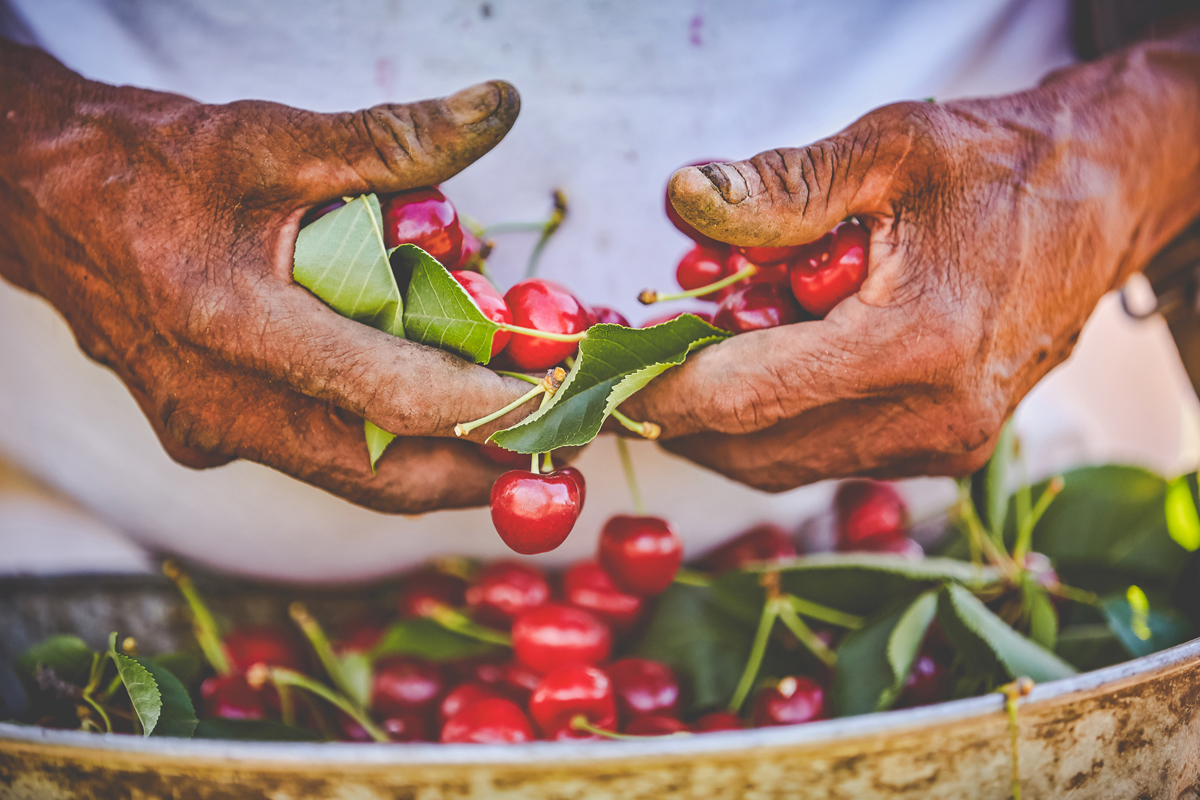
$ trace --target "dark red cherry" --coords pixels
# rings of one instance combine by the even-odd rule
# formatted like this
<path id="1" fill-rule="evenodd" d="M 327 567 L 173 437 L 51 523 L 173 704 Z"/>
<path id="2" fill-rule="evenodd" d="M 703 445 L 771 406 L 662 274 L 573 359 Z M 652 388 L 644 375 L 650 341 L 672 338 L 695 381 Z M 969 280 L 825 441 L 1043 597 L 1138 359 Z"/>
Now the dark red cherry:
<path id="1" fill-rule="evenodd" d="M 736 334 L 796 323 L 804 319 L 803 313 L 789 293 L 777 284 L 768 282 L 752 282 L 737 288 L 722 301 L 713 316 L 713 325 Z"/>
<path id="2" fill-rule="evenodd" d="M 491 516 L 495 528 L 503 541 L 515 552 L 525 555 L 544 553 L 555 549 L 564 541 L 573 528 L 581 510 L 581 501 L 577 484 L 574 478 L 560 471 L 543 474 L 514 470 L 503 474 L 493 484 L 490 499 Z"/>
<path id="3" fill-rule="evenodd" d="M 443 722 L 453 717 L 466 707 L 482 700 L 501 696 L 499 691 L 496 687 L 479 682 L 469 682 L 458 685 L 443 697 L 439 704 L 438 715 Z"/>
<path id="4" fill-rule="evenodd" d="M 615 730 L 616 708 L 612 684 L 606 673 L 595 666 L 574 666 L 554 671 L 540 681 L 529 701 L 530 714 L 544 736 L 551 739 L 586 738 L 588 734 L 582 734 L 571 729 L 571 719 L 580 714 L 593 726 L 608 730 Z"/>
<path id="5" fill-rule="evenodd" d="M 902 693 L 897 704 L 898 707 L 909 707 L 927 705 L 941 701 L 946 697 L 948 690 L 948 672 L 945 666 L 928 654 L 922 653 L 916 660 L 905 682 Z"/>
<path id="6" fill-rule="evenodd" d="M 893 541 L 903 539 L 908 521 L 907 507 L 898 492 L 888 483 L 866 480 L 844 481 L 838 488 L 834 500 L 838 531 L 837 549 L 844 552 L 877 549 Z"/>
<path id="7" fill-rule="evenodd" d="M 368 652 L 376 645 L 383 635 L 385 625 L 373 614 L 366 614 L 352 620 L 349 624 L 342 626 L 339 631 L 339 637 L 335 644 L 336 651 L 340 654 Z"/>
<path id="8" fill-rule="evenodd" d="M 753 715 L 755 725 L 759 727 L 804 723 L 826 718 L 824 711 L 824 691 L 821 686 L 809 678 L 802 676 L 789 676 L 780 681 L 777 686 L 762 689 L 756 699 Z"/>
<path id="9" fill-rule="evenodd" d="M 688 731 L 688 726 L 675 717 L 664 715 L 649 715 L 634 719 L 626 725 L 624 732 L 629 735 L 650 736 L 663 736 Z"/>
<path id="10" fill-rule="evenodd" d="M 665 211 L 672 224 L 682 233 L 696 243 L 707 247 L 719 249 L 728 248 L 726 244 L 719 242 L 701 233 L 682 218 L 672 205 L 668 189 L 665 193 Z M 685 165 L 681 168 L 700 166 L 704 166 L 711 163 L 721 163 L 720 159 L 694 162 Z"/>
<path id="11" fill-rule="evenodd" d="M 591 305 L 596 324 L 613 324 L 625 327 L 631 327 L 627 318 L 622 314 L 611 307 L 598 305 Z"/>
<path id="12" fill-rule="evenodd" d="M 388 736 L 391 741 L 400 742 L 431 741 L 425 715 L 417 713 L 401 713 L 388 716 L 379 722 L 379 726 Z"/>
<path id="13" fill-rule="evenodd" d="M 530 455 L 507 450 L 488 443 L 481 443 L 478 446 L 480 452 L 492 461 L 498 464 L 508 466 L 528 466 L 531 460 Z"/>
<path id="14" fill-rule="evenodd" d="M 494 697 L 480 700 L 465 707 L 446 722 L 442 729 L 440 741 L 444 743 L 499 744 L 521 743 L 533 741 L 535 737 L 529 720 L 521 709 L 510 700 Z"/>
<path id="15" fill-rule="evenodd" d="M 545 332 L 571 334 L 585 331 L 594 319 L 593 312 L 561 284 L 543 278 L 532 278 L 518 282 L 504 296 L 515 325 Z M 518 368 L 524 370 L 540 370 L 555 366 L 576 352 L 579 342 L 561 342 L 527 335 L 517 334 L 512 337 L 507 352 L 509 360 Z"/>
<path id="16" fill-rule="evenodd" d="M 598 545 L 598 562 L 621 590 L 642 596 L 659 594 L 671 584 L 682 562 L 683 552 L 682 541 L 669 523 L 659 517 L 616 515 L 607 522 L 601 532 Z"/>
<path id="17" fill-rule="evenodd" d="M 738 716 L 727 711 L 715 711 L 702 716 L 692 724 L 691 730 L 696 733 L 736 730 L 740 730 L 744 728 L 742 721 Z"/>
<path id="18" fill-rule="evenodd" d="M 861 225 L 848 221 L 839 224 L 832 232 L 833 241 L 828 253 L 828 260 L 823 260 L 824 252 L 819 250 L 817 256 L 801 259 L 790 266 L 790 280 L 794 296 L 801 306 L 818 317 L 823 317 L 843 300 L 857 292 L 866 278 L 869 246 L 869 233 Z"/>
<path id="19" fill-rule="evenodd" d="M 478 620 L 488 624 L 508 625 L 515 616 L 529 609 L 540 606 L 548 601 L 551 593 L 549 585 L 543 573 L 533 566 L 512 561 L 501 560 L 494 562 L 483 569 L 466 592 L 466 600 Z"/>
<path id="20" fill-rule="evenodd" d="M 465 227 L 462 227 L 463 239 L 460 258 L 456 269 L 469 270 L 475 272 L 482 272 L 488 254 L 491 248 Z"/>
<path id="21" fill-rule="evenodd" d="M 584 507 L 586 498 L 586 482 L 581 471 L 574 467 L 570 466 L 563 466 L 556 471 L 565 475 L 573 480 L 577 488 L 579 495 L 579 508 L 581 512 Z"/>
<path id="22" fill-rule="evenodd" d="M 463 234 L 456 211 L 452 203 L 435 187 L 426 187 L 390 196 L 383 205 L 382 211 L 384 240 L 387 247 L 392 248 L 402 244 L 413 244 L 420 247 L 449 269 L 455 268 L 460 262 L 463 242 Z"/>
<path id="23" fill-rule="evenodd" d="M 754 563 L 786 560 L 797 556 L 797 550 L 790 536 L 780 526 L 770 523 L 765 523 L 754 527 L 718 547 L 703 558 L 701 563 L 709 570 L 719 575 L 730 571 L 737 570 Z"/>
<path id="24" fill-rule="evenodd" d="M 222 639 L 234 671 L 245 672 L 258 663 L 298 670 L 302 668 L 303 660 L 293 638 L 287 634 L 268 626 L 245 626 L 235 630 Z"/>
<path id="25" fill-rule="evenodd" d="M 329 213 L 345 205 L 345 201 L 339 199 L 320 207 L 311 210 L 305 214 L 300 224 L 301 229 L 306 227 Z"/>
<path id="26" fill-rule="evenodd" d="M 370 706 L 372 711 L 385 715 L 413 712 L 423 712 L 432 709 L 445 687 L 440 669 L 435 665 L 420 659 L 405 657 L 389 657 L 377 663 L 374 671 Z"/>
<path id="27" fill-rule="evenodd" d="M 251 687 L 242 673 L 231 673 L 227 675 L 209 677 L 201 683 L 200 694 L 206 717 L 214 717 L 226 719 L 264 719 L 268 715 L 264 692 Z"/>
<path id="28" fill-rule="evenodd" d="M 676 279 L 681 288 L 688 290 L 698 289 L 709 285 L 734 273 L 728 267 L 727 256 L 724 248 L 715 250 L 697 244 L 683 256 L 676 267 Z M 699 299 L 718 302 L 728 295 L 732 288 L 728 287 L 699 296 Z"/>
<path id="29" fill-rule="evenodd" d="M 612 682 L 620 716 L 624 721 L 650 715 L 675 716 L 679 713 L 680 691 L 678 680 L 669 666 L 660 662 L 638 658 L 627 658 L 612 663 L 606 670 Z"/>
<path id="30" fill-rule="evenodd" d="M 523 613 L 515 619 L 512 628 L 512 644 L 516 660 L 533 670 L 545 674 L 564 667 L 599 663 L 607 659 L 611 650 L 611 634 L 607 625 L 590 612 L 572 606 L 549 603 Z"/>
<path id="31" fill-rule="evenodd" d="M 479 273 L 465 270 L 456 270 L 449 273 L 467 292 L 486 317 L 494 322 L 508 324 L 512 324 L 512 316 L 504 299 L 486 277 Z M 512 335 L 509 331 L 499 330 L 494 333 L 490 355 L 494 357 L 502 351 L 509 342 Z"/>
<path id="32" fill-rule="evenodd" d="M 422 570 L 411 574 L 403 580 L 397 598 L 397 609 L 401 618 L 430 617 L 439 607 L 461 607 L 465 600 L 466 582 L 459 577 L 431 570 Z"/>
<path id="33" fill-rule="evenodd" d="M 685 314 L 691 314 L 711 324 L 713 321 L 713 315 L 708 312 L 700 310 L 684 310 L 662 315 L 656 316 L 644 322 L 640 327 L 647 328 L 668 322 Z"/>
<path id="34" fill-rule="evenodd" d="M 597 561 L 585 561 L 573 565 L 563 576 L 563 594 L 568 603 L 591 612 L 606 622 L 617 632 L 624 632 L 631 629 L 642 611 L 643 601 L 641 597 L 621 591 Z"/>
<path id="35" fill-rule="evenodd" d="M 777 247 L 763 246 L 734 247 L 735 251 L 757 266 L 763 267 L 791 262 L 804 253 L 805 245 L 798 246 L 781 246 Z"/>

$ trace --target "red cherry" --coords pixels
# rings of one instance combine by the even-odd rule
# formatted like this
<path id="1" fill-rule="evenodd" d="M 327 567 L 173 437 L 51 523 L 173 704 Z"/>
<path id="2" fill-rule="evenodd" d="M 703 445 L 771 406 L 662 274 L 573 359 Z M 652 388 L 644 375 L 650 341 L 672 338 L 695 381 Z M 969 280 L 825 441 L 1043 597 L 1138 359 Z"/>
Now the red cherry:
<path id="1" fill-rule="evenodd" d="M 251 687 L 242 673 L 232 673 L 227 675 L 209 677 L 201 683 L 200 694 L 206 716 L 227 719 L 265 719 L 267 714 L 264 692 Z"/>
<path id="2" fill-rule="evenodd" d="M 400 742 L 429 741 L 428 727 L 423 715 L 415 713 L 403 713 L 385 717 L 378 725 L 386 733 L 391 741 Z"/>
<path id="3" fill-rule="evenodd" d="M 470 682 L 458 685 L 443 697 L 439 705 L 438 716 L 443 722 L 453 717 L 466 707 L 484 699 L 494 698 L 500 696 L 498 691 L 495 687 L 479 682 Z"/>
<path id="4" fill-rule="evenodd" d="M 631 327 L 627 318 L 619 312 L 607 306 L 593 305 L 591 307 L 597 324 L 614 324 L 626 327 Z"/>
<path id="5" fill-rule="evenodd" d="M 685 314 L 691 314 L 711 324 L 713 321 L 713 315 L 708 312 L 700 310 L 684 310 L 654 317 L 644 322 L 640 327 L 647 328 L 668 322 Z"/>
<path id="6" fill-rule="evenodd" d="M 481 274 L 465 270 L 456 270 L 449 273 L 467 292 L 486 317 L 494 322 L 512 324 L 512 316 L 504 300 L 488 279 Z M 491 353 L 493 358 L 502 351 L 511 339 L 512 334 L 508 331 L 501 330 L 494 332 Z"/>
<path id="7" fill-rule="evenodd" d="M 904 538 L 908 519 L 907 508 L 902 498 L 890 484 L 867 480 L 844 481 L 838 488 L 834 500 L 837 518 L 838 536 L 837 549 L 841 551 L 855 551 L 880 548 L 887 543 Z"/>
<path id="8" fill-rule="evenodd" d="M 543 574 L 533 566 L 510 561 L 502 560 L 494 562 L 482 570 L 466 592 L 466 602 L 473 610 L 476 618 L 488 624 L 507 625 L 518 614 L 546 603 L 550 597 L 550 587 Z"/>
<path id="9" fill-rule="evenodd" d="M 355 619 L 340 629 L 338 639 L 335 645 L 338 654 L 355 653 L 363 653 L 372 649 L 382 636 L 385 627 L 377 622 L 372 613 Z"/>
<path id="10" fill-rule="evenodd" d="M 698 244 L 708 247 L 720 249 L 729 246 L 699 232 L 689 223 L 682 218 L 673 206 L 668 191 L 665 195 L 665 211 L 672 224 L 683 234 Z M 681 168 L 692 166 L 704 166 L 711 163 L 718 163 L 723 160 L 717 159 L 715 160 L 693 162 L 685 165 Z"/>
<path id="11" fill-rule="evenodd" d="M 581 715 L 593 726 L 610 730 L 614 728 L 616 720 L 616 709 L 612 683 L 604 671 L 594 666 L 572 666 L 552 672 L 544 677 L 535 690 L 529 702 L 529 711 L 541 732 L 548 738 L 557 739 L 587 737 L 571 728 L 571 719 Z"/>
<path id="12" fill-rule="evenodd" d="M 523 613 L 515 619 L 512 628 L 512 645 L 517 661 L 542 674 L 564 667 L 597 663 L 606 660 L 611 650 L 611 634 L 607 625 L 588 611 L 571 606 L 550 603 Z"/>
<path id="13" fill-rule="evenodd" d="M 542 678 L 541 674 L 518 662 L 514 661 L 502 665 L 497 686 L 506 694 L 521 702 L 526 703 Z"/>
<path id="14" fill-rule="evenodd" d="M 526 555 L 548 552 L 558 547 L 571 532 L 580 513 L 581 501 L 577 483 L 574 478 L 560 471 L 543 474 L 514 470 L 503 474 L 493 484 L 490 499 L 491 516 L 495 528 L 503 541 L 515 552 Z"/>
<path id="15" fill-rule="evenodd" d="M 735 270 L 730 270 L 725 250 L 714 250 L 697 244 L 683 256 L 676 267 L 676 279 L 681 288 L 688 290 L 698 289 L 713 283 L 732 274 Z M 728 287 L 699 296 L 699 299 L 718 302 L 728 295 L 732 288 Z"/>
<path id="16" fill-rule="evenodd" d="M 619 711 L 622 719 L 629 720 L 645 716 L 674 716 L 679 712 L 680 692 L 678 680 L 668 665 L 656 661 L 637 658 L 626 658 L 613 663 L 606 669 L 612 682 Z"/>
<path id="17" fill-rule="evenodd" d="M 740 569 L 752 563 L 785 560 L 797 556 L 797 550 L 790 536 L 779 525 L 765 523 L 754 527 L 718 547 L 703 558 L 702 564 L 717 575 Z"/>
<path id="18" fill-rule="evenodd" d="M 384 715 L 392 715 L 411 712 L 423 712 L 432 708 L 444 689 L 443 676 L 437 666 L 419 659 L 403 657 L 389 657 L 377 663 L 372 681 L 371 710 Z"/>
<path id="19" fill-rule="evenodd" d="M 457 266 L 461 258 L 463 239 L 463 234 L 455 208 L 436 187 L 426 187 L 394 195 L 385 202 L 382 209 L 384 242 L 389 249 L 405 243 L 416 244 L 449 269 Z"/>
<path id="20" fill-rule="evenodd" d="M 724 299 L 713 316 L 714 325 L 736 334 L 775 327 L 798 322 L 804 319 L 803 313 L 792 297 L 777 284 L 769 282 L 751 282 L 743 286 L 739 286 Z"/>
<path id="21" fill-rule="evenodd" d="M 486 245 L 473 233 L 465 227 L 461 227 L 463 238 L 460 258 L 457 265 L 457 269 L 469 270 L 475 272 L 481 272 L 490 247 Z"/>
<path id="22" fill-rule="evenodd" d="M 439 608 L 444 606 L 457 607 L 464 605 L 466 586 L 465 581 L 458 577 L 430 570 L 423 570 L 405 577 L 397 597 L 397 608 L 401 618 L 429 617 Z"/>
<path id="23" fill-rule="evenodd" d="M 793 676 L 782 679 L 777 686 L 764 688 L 757 696 L 753 716 L 757 727 L 795 724 L 824 719 L 824 691 L 821 686 L 809 678 L 802 676 Z"/>
<path id="24" fill-rule="evenodd" d="M 917 658 L 905 682 L 902 693 L 897 704 L 898 707 L 909 707 L 927 705 L 938 702 L 945 698 L 948 688 L 948 672 L 946 667 L 929 655 L 923 653 Z"/>
<path id="25" fill-rule="evenodd" d="M 302 658 L 297 649 L 293 638 L 277 629 L 267 626 L 245 626 L 235 630 L 222 640 L 233 669 L 239 672 L 245 672 L 258 663 L 298 670 L 302 669 Z"/>
<path id="26" fill-rule="evenodd" d="M 553 281 L 540 278 L 533 278 L 518 282 L 504 296 L 515 325 L 545 332 L 570 334 L 585 331 L 594 319 L 592 311 L 580 301 L 565 287 Z M 578 342 L 561 342 L 525 335 L 514 335 L 508 347 L 508 357 L 517 368 L 524 370 L 541 370 L 554 366 L 575 353 L 578 346 Z"/>
<path id="27" fill-rule="evenodd" d="M 650 715 L 633 719 L 625 728 L 624 732 L 630 735 L 653 736 L 659 736 L 688 731 L 688 727 L 677 718 L 665 715 Z"/>
<path id="28" fill-rule="evenodd" d="M 850 221 L 841 223 L 831 232 L 833 241 L 825 261 L 825 250 L 817 248 L 815 256 L 809 256 L 793 263 L 790 268 L 790 281 L 795 298 L 806 310 L 818 317 L 823 317 L 843 300 L 856 293 L 866 278 L 869 246 L 869 233 L 861 226 Z"/>
<path id="29" fill-rule="evenodd" d="M 566 600 L 573 606 L 587 610 L 605 621 L 616 631 L 622 632 L 630 630 L 642 611 L 643 601 L 640 597 L 621 591 L 596 561 L 583 561 L 572 566 L 563 576 L 563 592 Z"/>
<path id="30" fill-rule="evenodd" d="M 757 266 L 764 267 L 793 261 L 805 253 L 806 244 L 797 246 L 782 246 L 776 247 L 764 246 L 734 247 L 735 251 Z"/>
<path id="31" fill-rule="evenodd" d="M 529 454 L 525 454 L 513 452 L 488 443 L 483 443 L 478 445 L 479 451 L 485 456 L 497 464 L 508 466 L 529 466 L 531 458 Z"/>
<path id="32" fill-rule="evenodd" d="M 744 725 L 738 716 L 726 711 L 715 711 L 704 715 L 692 724 L 691 730 L 696 733 L 711 732 L 743 729 Z"/>
<path id="33" fill-rule="evenodd" d="M 301 229 L 313 223 L 327 214 L 345 205 L 345 201 L 341 200 L 337 200 L 325 205 L 311 210 L 305 214 L 300 224 Z"/>
<path id="34" fill-rule="evenodd" d="M 642 596 L 659 594 L 671 584 L 682 562 L 684 544 L 669 523 L 659 517 L 618 515 L 611 518 L 602 529 L 598 546 L 598 561 L 620 589 Z"/>
<path id="35" fill-rule="evenodd" d="M 585 504 L 586 496 L 586 482 L 581 471 L 574 467 L 570 466 L 563 466 L 558 469 L 557 472 L 567 476 L 573 480 L 577 488 L 579 495 L 579 508 L 581 512 Z"/>
<path id="36" fill-rule="evenodd" d="M 440 741 L 446 743 L 491 744 L 505 744 L 529 742 L 535 739 L 531 724 L 522 709 L 509 700 L 493 697 L 482 699 L 465 707 L 446 722 L 442 729 Z"/>

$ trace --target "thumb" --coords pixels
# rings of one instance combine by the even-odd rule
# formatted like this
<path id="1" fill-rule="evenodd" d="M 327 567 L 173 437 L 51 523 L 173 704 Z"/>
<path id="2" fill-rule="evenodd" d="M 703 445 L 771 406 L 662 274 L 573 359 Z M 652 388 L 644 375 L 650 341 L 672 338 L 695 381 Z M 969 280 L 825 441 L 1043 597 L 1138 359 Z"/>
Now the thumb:
<path id="1" fill-rule="evenodd" d="M 497 80 L 471 86 L 447 97 L 404 104 L 384 104 L 360 111 L 329 114 L 303 112 L 293 117 L 296 136 L 304 151 L 302 168 L 293 172 L 296 193 L 306 202 L 320 202 L 332 197 L 373 192 L 390 193 L 439 183 L 458 173 L 493 148 L 508 132 L 519 114 L 520 100 L 516 89 L 507 82 Z"/>
<path id="2" fill-rule="evenodd" d="M 914 133 L 910 104 L 898 104 L 871 112 L 837 135 L 805 147 L 767 150 L 746 161 L 710 164 L 680 169 L 673 175 L 668 188 L 670 200 L 680 215 L 700 232 L 718 240 L 745 246 L 784 246 L 812 242 L 850 215 L 890 215 L 890 197 L 895 179 L 913 147 Z"/>

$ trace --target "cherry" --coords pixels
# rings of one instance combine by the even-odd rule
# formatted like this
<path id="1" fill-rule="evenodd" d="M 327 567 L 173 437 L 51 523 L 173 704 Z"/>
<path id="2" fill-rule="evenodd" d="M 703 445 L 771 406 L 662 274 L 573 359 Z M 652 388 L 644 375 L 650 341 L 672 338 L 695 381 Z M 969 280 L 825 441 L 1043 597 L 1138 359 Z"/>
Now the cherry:
<path id="1" fill-rule="evenodd" d="M 756 266 L 763 267 L 791 262 L 805 253 L 806 244 L 797 246 L 780 246 L 776 247 L 764 246 L 735 247 L 734 250 Z"/>
<path id="2" fill-rule="evenodd" d="M 428 727 L 423 715 L 412 713 L 401 713 L 386 717 L 379 723 L 379 727 L 386 733 L 391 741 L 400 742 L 429 741 Z"/>
<path id="3" fill-rule="evenodd" d="M 467 680 L 492 689 L 494 695 L 507 697 L 523 704 L 527 702 L 532 692 L 542 678 L 541 674 L 515 661 L 510 661 L 501 663 L 484 661 L 471 664 L 467 671 Z"/>
<path id="4" fill-rule="evenodd" d="M 550 596 L 550 587 L 543 574 L 533 566 L 510 561 L 503 560 L 494 562 L 482 570 L 466 592 L 466 602 L 474 610 L 476 618 L 488 624 L 506 625 L 518 614 L 546 603 Z"/>
<path id="5" fill-rule="evenodd" d="M 568 603 L 591 612 L 606 622 L 616 631 L 623 632 L 632 628 L 643 608 L 643 600 L 638 596 L 623 592 L 617 587 L 610 577 L 596 561 L 586 561 L 575 564 L 563 576 L 563 593 Z"/>
<path id="6" fill-rule="evenodd" d="M 626 327 L 631 327 L 627 318 L 621 313 L 610 307 L 597 305 L 593 305 L 592 308 L 596 323 L 610 324 L 614 324 Z"/>
<path id="7" fill-rule="evenodd" d="M 631 735 L 654 736 L 668 735 L 688 731 L 688 727 L 677 718 L 665 715 L 650 715 L 633 719 L 625 728 L 624 732 Z"/>
<path id="8" fill-rule="evenodd" d="M 521 466 L 530 464 L 530 456 L 527 454 L 518 453 L 487 443 L 482 443 L 478 445 L 479 451 L 486 457 L 498 464 L 508 466 Z"/>
<path id="9" fill-rule="evenodd" d="M 512 645 L 517 661 L 542 674 L 569 666 L 594 664 L 606 660 L 611 650 L 611 634 L 607 625 L 588 611 L 571 606 L 554 603 L 549 603 L 523 613 L 515 619 L 512 628 Z"/>
<path id="10" fill-rule="evenodd" d="M 465 581 L 458 577 L 431 570 L 424 570 L 412 574 L 404 579 L 397 597 L 397 609 L 402 618 L 428 617 L 434 614 L 438 608 L 446 606 L 457 607 L 464 605 L 466 586 Z"/>
<path id="11" fill-rule="evenodd" d="M 834 499 L 838 531 L 837 549 L 843 551 L 855 551 L 879 548 L 891 541 L 904 538 L 908 517 L 906 505 L 901 497 L 890 484 L 868 480 L 844 481 L 838 488 Z"/>
<path id="12" fill-rule="evenodd" d="M 300 224 L 301 229 L 306 227 L 329 213 L 345 205 L 345 201 L 340 199 L 311 210 L 305 214 Z"/>
<path id="13" fill-rule="evenodd" d="M 223 644 L 234 671 L 245 672 L 258 663 L 298 670 L 302 668 L 302 659 L 291 636 L 269 626 L 245 626 L 235 630 L 223 638 Z"/>
<path id="14" fill-rule="evenodd" d="M 387 199 L 382 208 L 384 242 L 389 249 L 405 243 L 416 244 L 449 269 L 458 266 L 462 255 L 463 234 L 455 208 L 445 196 L 435 187 L 426 187 L 397 194 Z"/>
<path id="15" fill-rule="evenodd" d="M 383 715 L 391 715 L 410 712 L 423 712 L 431 708 L 444 690 L 444 680 L 440 670 L 435 665 L 420 659 L 404 657 L 389 657 L 376 664 L 372 682 L 371 709 Z"/>
<path id="16" fill-rule="evenodd" d="M 378 643 L 384 632 L 383 626 L 377 622 L 374 614 L 361 616 L 339 630 L 340 636 L 335 645 L 337 654 L 353 653 L 364 653 L 369 651 Z"/>
<path id="17" fill-rule="evenodd" d="M 493 484 L 490 499 L 491 516 L 495 528 L 503 541 L 515 552 L 526 555 L 548 552 L 558 547 L 566 538 L 573 528 L 581 510 L 581 499 L 577 483 L 573 477 L 560 471 L 543 474 L 514 470 L 503 474 Z"/>
<path id="18" fill-rule="evenodd" d="M 903 690 L 898 702 L 898 707 L 909 707 L 932 704 L 945 698 L 948 688 L 948 672 L 945 666 L 928 654 L 922 653 L 916 660 L 904 684 Z"/>
<path id="19" fill-rule="evenodd" d="M 668 190 L 665 194 L 665 211 L 672 224 L 682 233 L 696 243 L 711 248 L 722 249 L 729 248 L 727 245 L 702 234 L 682 218 L 674 208 Z M 714 160 L 693 162 L 683 166 L 702 166 L 712 163 L 716 163 L 722 160 Z"/>
<path id="20" fill-rule="evenodd" d="M 785 560 L 797 556 L 797 550 L 790 536 L 779 525 L 765 523 L 754 527 L 718 547 L 705 556 L 701 562 L 704 566 L 718 575 L 739 569 L 757 562 Z"/>
<path id="21" fill-rule="evenodd" d="M 669 666 L 660 662 L 638 658 L 626 658 L 613 663 L 606 669 L 612 682 L 619 711 L 622 719 L 629 720 L 645 716 L 674 716 L 679 712 L 680 690 L 678 680 Z"/>
<path id="22" fill-rule="evenodd" d="M 250 686 L 242 672 L 208 677 L 201 683 L 200 694 L 205 711 L 205 716 L 227 719 L 264 719 L 267 715 L 263 692 Z"/>
<path id="23" fill-rule="evenodd" d="M 715 711 L 704 715 L 695 721 L 691 726 L 691 730 L 696 733 L 711 732 L 743 729 L 744 725 L 738 716 L 727 711 Z"/>
<path id="24" fill-rule="evenodd" d="M 587 736 L 571 728 L 571 719 L 582 715 L 592 726 L 612 730 L 616 720 L 616 708 L 612 683 L 605 672 L 595 666 L 573 666 L 557 670 L 545 676 L 539 683 L 529 701 L 529 712 L 544 735 L 552 739 L 581 738 Z"/>
<path id="25" fill-rule="evenodd" d="M 486 258 L 491 248 L 465 227 L 461 227 L 463 238 L 460 258 L 457 265 L 458 269 L 481 272 Z"/>
<path id="26" fill-rule="evenodd" d="M 580 301 L 565 287 L 553 281 L 540 278 L 532 278 L 517 282 L 504 296 L 515 325 L 545 332 L 571 334 L 585 331 L 594 319 L 592 311 Z M 554 366 L 576 352 L 579 342 L 562 342 L 521 334 L 513 336 L 508 346 L 508 358 L 517 368 L 525 370 L 541 370 Z"/>
<path id="27" fill-rule="evenodd" d="M 809 678 L 802 676 L 789 676 L 780 681 L 777 686 L 764 688 L 757 696 L 753 713 L 754 722 L 757 727 L 804 723 L 824 718 L 824 691 L 821 686 Z"/>
<path id="28" fill-rule="evenodd" d="M 456 270 L 449 273 L 467 292 L 486 318 L 499 323 L 512 324 L 512 315 L 503 298 L 486 277 L 479 273 L 465 270 Z M 492 358 L 500 353 L 510 341 L 512 335 L 509 331 L 497 330 L 493 336 L 491 354 Z"/>
<path id="29" fill-rule="evenodd" d="M 790 281 L 795 298 L 807 311 L 822 318 L 843 300 L 856 293 L 866 278 L 869 242 L 869 233 L 860 225 L 851 221 L 838 223 L 831 233 L 832 243 L 828 250 L 818 247 L 813 249 L 810 254 L 793 263 L 790 268 Z"/>
<path id="30" fill-rule="evenodd" d="M 453 717 L 466 707 L 484 699 L 499 697 L 499 691 L 493 686 L 479 682 L 470 682 L 460 684 L 443 697 L 438 708 L 438 716 L 443 722 Z"/>
<path id="31" fill-rule="evenodd" d="M 659 594 L 671 584 L 682 562 L 684 544 L 669 523 L 659 517 L 616 515 L 607 522 L 601 532 L 598 545 L 598 561 L 620 589 L 644 597 Z"/>
<path id="32" fill-rule="evenodd" d="M 514 703 L 505 699 L 493 697 L 480 700 L 467 706 L 450 718 L 442 728 L 440 742 L 445 743 L 499 744 L 529 742 L 535 740 L 532 727 L 524 712 Z"/>
<path id="33" fill-rule="evenodd" d="M 713 325 L 736 334 L 796 323 L 804 319 L 803 313 L 792 297 L 776 283 L 766 282 L 751 282 L 738 287 L 723 300 L 713 316 Z"/>
<path id="34" fill-rule="evenodd" d="M 565 475 L 574 480 L 579 496 L 579 508 L 581 512 L 585 504 L 586 496 L 586 482 L 581 471 L 574 467 L 570 466 L 563 466 L 556 471 Z"/>
<path id="35" fill-rule="evenodd" d="M 708 312 L 699 310 L 684 310 L 654 317 L 644 322 L 640 327 L 647 328 L 668 322 L 685 314 L 691 314 L 711 324 L 713 321 L 713 315 Z"/>
<path id="36" fill-rule="evenodd" d="M 699 289 L 713 283 L 734 273 L 729 267 L 725 249 L 714 250 L 702 245 L 696 245 L 683 256 L 676 267 L 676 280 L 682 289 L 687 290 Z M 730 293 L 731 287 L 725 288 L 699 296 L 699 299 L 718 302 Z"/>
<path id="37" fill-rule="evenodd" d="M 923 547 L 917 542 L 906 536 L 893 539 L 886 539 L 868 542 L 859 550 L 867 552 L 889 553 L 901 556 L 909 560 L 917 561 L 924 557 Z"/>

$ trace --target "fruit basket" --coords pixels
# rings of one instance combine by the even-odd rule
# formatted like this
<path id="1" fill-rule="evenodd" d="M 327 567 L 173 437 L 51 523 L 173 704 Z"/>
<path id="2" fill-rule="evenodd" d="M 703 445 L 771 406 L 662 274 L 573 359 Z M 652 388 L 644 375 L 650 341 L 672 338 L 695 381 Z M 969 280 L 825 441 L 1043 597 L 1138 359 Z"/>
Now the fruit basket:
<path id="1" fill-rule="evenodd" d="M 922 707 L 791 726 L 632 741 L 539 742 L 519 745 L 366 744 L 192 740 L 65 731 L 0 723 L 0 795 L 14 798 L 179 797 L 198 798 L 642 798 L 838 797 L 855 798 L 1009 798 L 1012 754 L 1004 699 L 996 694 Z M 1146 657 L 1036 686 L 1020 707 L 1017 738 L 1025 797 L 1111 798 L 1116 797 L 1192 798 L 1200 794 L 1200 639 Z M 150 576 L 64 577 L 48 579 L 13 579 L 0 582 L 0 657 L 6 698 L 14 680 L 8 668 L 16 654 L 51 632 L 74 631 L 93 642 L 97 631 L 120 630 L 137 637 L 144 649 L 175 649 L 192 635 L 185 607 L 168 580 Z M 288 602 L 301 596 L 314 612 L 331 619 L 352 617 L 371 594 L 361 588 L 304 592 L 219 579 L 197 579 L 218 611 L 259 623 L 282 622 Z"/>

